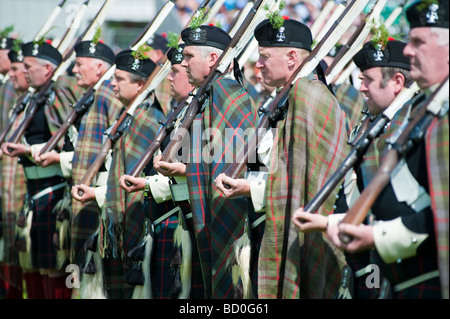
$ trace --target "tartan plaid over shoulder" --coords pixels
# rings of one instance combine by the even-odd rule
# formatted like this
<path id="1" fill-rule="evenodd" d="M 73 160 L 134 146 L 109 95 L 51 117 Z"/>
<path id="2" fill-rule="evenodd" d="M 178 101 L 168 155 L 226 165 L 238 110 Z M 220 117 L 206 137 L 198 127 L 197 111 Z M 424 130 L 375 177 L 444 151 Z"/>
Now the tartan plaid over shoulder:
<path id="1" fill-rule="evenodd" d="M 51 107 L 47 104 L 45 109 L 45 113 L 50 131 L 54 135 L 61 125 L 68 117 L 71 111 L 72 106 L 82 97 L 83 93 L 83 89 L 76 84 L 76 78 L 68 76 L 61 76 L 55 81 L 54 85 L 55 99 L 51 106 Z M 58 145 L 61 149 L 65 139 L 61 139 L 60 143 Z"/>
<path id="2" fill-rule="evenodd" d="M 103 145 L 104 133 L 114 122 L 122 107 L 121 103 L 115 96 L 110 81 L 104 81 L 94 94 L 94 101 L 89 110 L 83 116 L 78 134 L 77 145 L 75 149 L 72 164 L 72 180 L 74 185 L 79 184 L 89 167 L 93 164 Z M 83 262 L 79 258 L 85 243 L 89 236 L 93 234 L 97 227 L 99 218 L 101 212 L 96 202 L 84 203 L 72 199 L 71 251 L 71 261 L 76 264 Z"/>
<path id="3" fill-rule="evenodd" d="M 232 298 L 233 293 L 231 273 L 226 265 L 232 250 L 232 244 L 243 233 L 245 219 L 247 215 L 247 198 L 225 199 L 215 187 L 214 180 L 220 173 L 224 172 L 229 164 L 234 160 L 240 149 L 246 142 L 242 134 L 248 129 L 255 129 L 258 122 L 257 109 L 251 97 L 237 81 L 227 78 L 219 78 L 211 87 L 209 103 L 206 107 L 204 112 L 197 117 L 191 129 L 191 152 L 186 172 L 189 189 L 191 207 L 193 214 L 194 230 L 202 269 L 205 288 L 205 297 L 218 299 L 227 298 Z M 208 151 L 215 156 L 207 158 Z"/>
<path id="4" fill-rule="evenodd" d="M 8 80 L 3 84 L 0 83 L 0 133 L 3 131 L 8 123 L 9 117 L 9 113 L 12 108 L 14 108 L 14 102 L 16 98 L 16 92 L 14 89 L 12 81 Z M 0 199 L 1 197 L 1 192 L 2 178 L 0 178 Z M 1 213 L 0 216 L 1 218 Z"/>
<path id="5" fill-rule="evenodd" d="M 448 300 L 449 296 L 449 163 L 449 115 L 448 113 L 441 119 L 437 119 L 432 123 L 425 136 L 428 176 L 430 188 L 431 205 L 434 216 L 438 262 L 440 274 L 442 297 Z"/>
<path id="6" fill-rule="evenodd" d="M 15 101 L 18 96 L 14 88 L 12 81 L 9 80 L 0 86 L 0 123 L 0 132 L 4 132 L 3 131 L 8 123 L 9 119 L 9 113 L 15 106 Z"/>
<path id="7" fill-rule="evenodd" d="M 365 102 L 364 94 L 359 91 L 351 84 L 347 83 L 343 83 L 337 87 L 335 91 L 336 97 L 339 103 L 347 116 L 348 122 L 351 130 L 355 126 L 362 112 L 368 108 Z"/>
<path id="8" fill-rule="evenodd" d="M 3 235 L 4 241 L 4 262 L 10 265 L 18 265 L 18 261 L 17 250 L 15 246 L 15 230 L 17 217 L 23 205 L 23 201 L 26 191 L 25 179 L 22 165 L 20 165 L 15 157 L 3 156 L 0 162 L 1 170 L 0 175 L 1 195 L 1 199 L 2 213 L 0 225 L 2 225 L 3 231 L 0 231 Z M 0 104 L 2 116 L 1 133 L 9 121 L 9 113 L 16 105 L 17 99 L 11 99 L 15 96 L 18 97 L 17 93 L 13 91 L 12 81 L 9 81 L 0 88 Z M 8 140 L 15 130 L 16 130 L 23 119 L 24 111 L 18 115 L 5 139 Z"/>
<path id="9" fill-rule="evenodd" d="M 18 216 L 22 208 L 26 191 L 26 185 L 23 167 L 18 161 L 16 157 L 3 156 L 0 162 L 1 170 L 1 185 L 2 189 L 1 196 L 2 214 L 3 232 L 3 236 L 5 243 L 4 260 L 7 264 L 14 265 L 18 264 L 17 250 L 15 246 L 16 222 Z M 6 139 L 10 138 L 14 131 L 17 130 L 24 117 L 24 112 L 21 112 L 13 123 L 9 132 L 6 136 Z"/>
<path id="10" fill-rule="evenodd" d="M 291 222 L 291 215 L 299 207 L 304 207 L 340 165 L 348 153 L 346 125 L 346 118 L 336 99 L 321 82 L 301 78 L 294 85 L 290 93 L 288 112 L 286 119 L 278 123 L 275 138 L 266 190 L 266 214 L 265 231 L 262 241 L 259 259 L 258 294 L 260 298 L 335 298 L 339 287 L 340 272 L 345 263 L 344 255 L 320 232 L 308 234 L 301 233 Z M 324 215 L 332 214 L 337 188 L 317 212 Z"/>
<path id="11" fill-rule="evenodd" d="M 148 107 L 148 104 L 143 103 L 135 112 L 131 123 L 115 146 L 113 152 L 113 157 L 107 183 L 106 206 L 110 240 L 107 247 L 114 252 L 121 249 L 125 255 L 129 249 L 134 247 L 142 234 L 143 228 L 139 219 L 143 214 L 143 208 L 144 196 L 143 192 L 128 193 L 121 189 L 119 185 L 119 180 L 121 176 L 129 172 L 134 165 L 141 159 L 144 153 L 155 137 L 160 126 L 159 121 L 164 121 L 164 114 L 159 110 L 153 106 Z"/>

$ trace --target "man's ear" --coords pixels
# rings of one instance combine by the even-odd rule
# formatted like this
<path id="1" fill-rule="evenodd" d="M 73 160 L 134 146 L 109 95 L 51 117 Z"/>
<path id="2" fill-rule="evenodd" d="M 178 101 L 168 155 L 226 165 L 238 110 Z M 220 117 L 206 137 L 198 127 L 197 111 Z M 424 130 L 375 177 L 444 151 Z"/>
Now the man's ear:
<path id="1" fill-rule="evenodd" d="M 295 66 L 297 62 L 299 57 L 298 56 L 298 52 L 295 50 L 290 50 L 287 52 L 288 62 L 288 67 Z"/>
<path id="2" fill-rule="evenodd" d="M 403 88 L 405 84 L 405 79 L 404 75 L 400 73 L 396 73 L 393 77 L 392 79 L 394 82 L 394 93 L 396 94 L 400 93 Z"/>
<path id="3" fill-rule="evenodd" d="M 209 67 L 212 68 L 214 66 L 219 58 L 219 55 L 215 52 L 213 52 L 209 54 L 209 61 L 208 59 Z"/>
<path id="4" fill-rule="evenodd" d="M 46 78 L 47 76 L 51 76 L 53 72 L 53 68 L 51 64 L 47 63 L 44 65 Z"/>

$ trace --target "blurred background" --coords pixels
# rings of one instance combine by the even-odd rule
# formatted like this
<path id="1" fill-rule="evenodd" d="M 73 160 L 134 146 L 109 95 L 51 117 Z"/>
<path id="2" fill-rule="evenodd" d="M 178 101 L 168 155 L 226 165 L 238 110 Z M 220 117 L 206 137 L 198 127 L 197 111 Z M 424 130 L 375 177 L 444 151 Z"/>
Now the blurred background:
<path id="1" fill-rule="evenodd" d="M 116 50 L 127 48 L 140 33 L 147 23 L 151 21 L 167 0 L 115 0 L 102 26 L 102 39 Z M 0 0 L 0 30 L 14 24 L 14 36 L 19 36 L 24 42 L 31 41 L 39 29 L 44 23 L 54 8 L 63 1 L 60 0 Z M 287 6 L 282 13 L 311 26 L 329 0 L 286 0 Z M 179 33 L 186 25 L 193 12 L 202 0 L 175 0 L 176 6 L 157 32 L 165 34 L 169 31 Z M 55 28 L 48 33 L 48 38 L 57 39 L 62 36 L 85 0 L 67 0 L 54 24 Z M 235 17 L 248 1 L 244 0 L 222 0 L 223 6 L 213 20 L 214 24 L 226 30 L 230 25 Z M 93 19 L 105 0 L 89 0 L 87 11 L 79 28 L 79 32 Z M 398 33 L 405 32 L 406 21 L 403 13 L 393 25 L 391 32 Z M 402 1 L 400 0 L 387 1 L 382 14 L 385 19 Z M 369 12 L 374 1 L 370 1 L 365 11 Z"/>
<path id="2" fill-rule="evenodd" d="M 87 0 L 24 0 L 0 0 L 0 30 L 12 25 L 15 27 L 11 37 L 19 37 L 25 42 L 32 41 L 55 7 L 64 3 L 61 11 L 54 23 L 54 27 L 48 32 L 47 37 L 57 43 L 69 27 L 78 11 Z M 116 53 L 129 47 L 165 4 L 167 0 L 113 0 L 102 27 L 101 39 L 112 48 Z M 313 35 L 320 35 L 321 27 L 325 25 L 342 0 L 305 0 L 285 0 L 286 6 L 282 14 L 300 21 L 317 30 Z M 158 30 L 157 34 L 179 33 L 187 24 L 196 9 L 203 0 L 175 0 L 175 7 Z M 212 23 L 228 31 L 241 11 L 249 1 L 243 0 L 211 0 L 210 7 L 217 1 L 220 9 L 212 18 Z M 80 24 L 75 30 L 78 36 L 93 19 L 106 0 L 89 0 L 86 11 Z M 258 85 L 257 75 L 258 71 L 255 67 L 255 63 L 258 58 L 258 50 L 254 49 L 250 54 L 243 65 L 244 77 L 253 85 Z M 395 35 L 397 39 L 407 41 L 408 27 L 404 10 L 389 28 L 390 34 Z M 348 39 L 355 31 L 364 18 L 371 10 L 377 0 L 370 0 L 365 9 L 340 40 L 339 44 L 345 44 Z M 387 19 L 394 9 L 401 6 L 407 7 L 414 1 L 398 0 L 387 1 L 379 20 L 383 22 Z M 327 12 L 327 6 L 332 9 L 325 19 L 320 15 L 322 11 Z"/>

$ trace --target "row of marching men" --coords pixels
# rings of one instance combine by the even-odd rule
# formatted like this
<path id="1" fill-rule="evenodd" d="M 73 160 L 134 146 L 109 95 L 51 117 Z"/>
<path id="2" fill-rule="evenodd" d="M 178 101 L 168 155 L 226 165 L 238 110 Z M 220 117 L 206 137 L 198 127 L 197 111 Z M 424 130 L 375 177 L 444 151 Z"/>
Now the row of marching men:
<path id="1" fill-rule="evenodd" d="M 85 175 L 100 153 L 107 137 L 103 134 L 135 99 L 156 67 L 145 49 L 123 51 L 116 55 L 103 43 L 83 42 L 76 46 L 75 77 L 60 76 L 47 97 L 36 102 L 37 110 L 20 143 L 5 142 L 2 146 L 2 212 L 5 272 L 14 291 L 14 279 L 23 277 L 30 298 L 155 298 L 448 298 L 448 94 L 442 98 L 442 84 L 448 79 L 448 1 L 429 5 L 418 2 L 408 8 L 407 17 L 411 27 L 408 44 L 384 37 L 377 43 L 369 42 L 352 58 L 360 70 L 360 93 L 364 94 L 367 111 L 358 126 L 358 118 L 348 118 L 341 101 L 347 97 L 327 85 L 318 73 L 288 83 L 292 74 L 310 54 L 313 44 L 311 32 L 307 26 L 295 20 L 283 19 L 281 26 L 269 18 L 260 23 L 254 33 L 259 45 L 259 58 L 255 65 L 261 72 L 261 96 L 253 99 L 235 75 L 225 74 L 211 82 L 204 98 L 196 100 L 200 112 L 191 115 L 189 107 L 197 89 L 202 87 L 232 39 L 219 27 L 199 25 L 187 28 L 180 33 L 184 45 L 172 47 L 167 54 L 173 68 L 167 78 L 176 107 L 165 113 L 154 92 L 137 108 L 91 184 L 83 184 Z M 38 91 L 61 61 L 59 52 L 45 43 L 26 43 L 18 53 L 9 48 L 11 88 L 2 85 L 2 109 L 15 105 L 17 97 L 31 86 Z M 333 188 L 314 212 L 305 209 L 358 145 L 354 139 L 364 135 L 370 122 L 376 122 L 412 82 L 417 84 L 419 93 L 409 99 L 382 129 L 338 186 Z M 288 98 L 271 118 L 270 125 L 258 144 L 256 160 L 248 163 L 244 173 L 233 178 L 224 173 L 244 148 L 246 140 L 240 132 L 255 131 L 266 115 L 259 108 L 271 94 L 286 86 L 290 88 Z M 73 124 L 54 151 L 42 153 L 42 148 L 68 116 L 70 103 L 76 104 L 85 89 L 93 87 L 112 63 L 116 65 L 114 77 L 96 89 L 93 101 L 84 115 Z M 177 137 L 167 135 L 138 177 L 130 173 L 159 135 L 161 126 L 175 111 L 172 132 L 184 134 L 187 147 L 173 150 Z M 446 101 L 415 140 L 401 144 L 403 133 L 435 99 Z M 393 149 L 401 159 L 383 186 L 374 184 L 386 157 Z M 374 186 L 379 193 L 358 223 L 348 222 L 353 207 L 370 196 Z M 72 276 L 71 286 L 67 284 L 66 265 L 79 268 Z M 13 124 L 16 128 L 27 114 L 26 108 Z M 189 117 L 192 123 L 186 130 L 183 125 Z M 374 269 L 380 271 L 372 284 Z M 16 199 L 5 200 L 13 193 Z"/>

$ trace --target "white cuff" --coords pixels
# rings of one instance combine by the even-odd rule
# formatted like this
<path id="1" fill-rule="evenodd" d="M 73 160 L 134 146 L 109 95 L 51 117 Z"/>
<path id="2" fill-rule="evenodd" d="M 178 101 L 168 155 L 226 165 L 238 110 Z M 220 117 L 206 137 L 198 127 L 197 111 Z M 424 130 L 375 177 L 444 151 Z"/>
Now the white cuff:
<path id="1" fill-rule="evenodd" d="M 335 213 L 337 214 L 332 214 L 328 215 L 328 225 L 330 226 L 338 224 L 342 221 L 346 214 L 344 213 Z"/>
<path id="2" fill-rule="evenodd" d="M 107 185 L 102 185 L 104 186 L 95 187 L 95 197 L 98 205 L 100 209 L 103 209 L 105 202 L 106 199 Z"/>
<path id="3" fill-rule="evenodd" d="M 252 203 L 255 211 L 257 213 L 265 212 L 265 198 L 266 180 L 262 179 L 258 179 L 260 180 L 256 180 L 250 181 L 250 190 Z"/>
<path id="4" fill-rule="evenodd" d="M 428 236 L 428 234 L 421 234 L 413 232 L 404 225 L 400 217 L 397 218 L 389 221 L 378 221 L 373 227 L 373 233 L 375 245 L 377 250 L 384 262 L 388 263 L 392 263 L 400 259 L 404 259 L 412 257 L 417 254 L 417 249 L 420 245 Z"/>
<path id="5" fill-rule="evenodd" d="M 162 203 L 168 200 L 172 199 L 172 196 L 169 184 L 170 179 L 162 174 L 157 174 L 159 175 L 154 175 L 149 177 L 150 183 L 149 185 L 152 196 L 156 203 Z"/>
<path id="6" fill-rule="evenodd" d="M 33 158 L 33 154 L 38 153 L 40 152 L 42 148 L 46 145 L 46 143 L 42 143 L 40 144 L 36 144 L 30 145 L 30 148 L 32 156 Z"/>
<path id="7" fill-rule="evenodd" d="M 71 177 L 72 173 L 72 163 L 74 152 L 64 152 L 60 153 L 60 164 L 63 175 L 63 176 L 67 178 Z"/>

